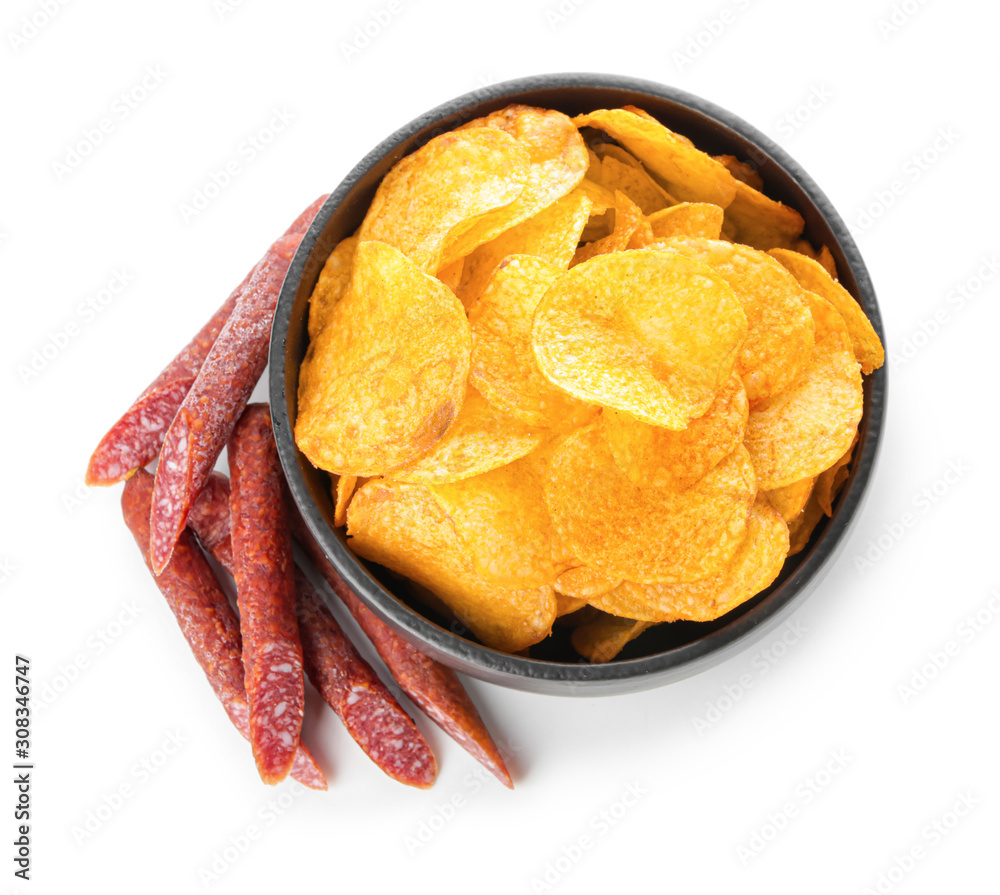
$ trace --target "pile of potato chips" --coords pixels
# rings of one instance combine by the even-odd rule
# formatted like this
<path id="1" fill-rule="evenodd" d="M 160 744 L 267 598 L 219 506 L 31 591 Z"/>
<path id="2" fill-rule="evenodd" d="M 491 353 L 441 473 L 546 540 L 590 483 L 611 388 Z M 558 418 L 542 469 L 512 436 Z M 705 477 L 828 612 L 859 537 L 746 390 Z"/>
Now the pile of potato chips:
<path id="1" fill-rule="evenodd" d="M 772 584 L 788 555 L 802 549 L 843 485 L 862 413 L 862 376 L 883 364 L 883 347 L 860 306 L 837 281 L 832 254 L 800 239 L 804 222 L 797 212 L 767 197 L 757 171 L 731 156 L 711 157 L 634 106 L 570 118 L 557 111 L 513 105 L 433 139 L 398 163 L 382 182 L 358 232 L 338 245 L 324 267 L 309 305 L 309 349 L 300 373 L 296 443 L 314 465 L 333 474 L 336 515 L 356 553 L 411 580 L 426 603 L 456 619 L 489 647 L 517 653 L 546 638 L 559 615 L 577 624 L 572 643 L 590 661 L 606 661 L 653 623 L 715 620 Z"/>

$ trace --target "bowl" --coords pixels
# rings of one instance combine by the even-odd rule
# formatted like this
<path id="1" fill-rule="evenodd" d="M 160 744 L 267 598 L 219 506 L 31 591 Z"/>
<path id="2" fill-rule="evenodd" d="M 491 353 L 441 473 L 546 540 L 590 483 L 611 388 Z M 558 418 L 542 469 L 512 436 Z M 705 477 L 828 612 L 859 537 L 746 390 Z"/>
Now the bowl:
<path id="1" fill-rule="evenodd" d="M 445 664 L 481 680 L 536 693 L 591 696 L 623 693 L 659 686 L 690 676 L 744 650 L 778 626 L 819 584 L 840 553 L 863 504 L 876 463 L 886 407 L 887 379 L 885 367 L 864 378 L 864 415 L 849 478 L 835 506 L 834 516 L 818 526 L 807 548 L 788 560 L 773 586 L 721 618 L 709 623 L 678 622 L 651 627 L 607 664 L 591 664 L 578 658 L 569 641 L 569 630 L 557 625 L 549 638 L 531 649 L 531 658 L 499 652 L 477 642 L 462 627 L 423 607 L 387 570 L 358 559 L 347 546 L 344 530 L 332 528 L 333 509 L 327 473 L 315 469 L 297 448 L 293 439 L 299 367 L 308 343 L 306 329 L 308 300 L 323 264 L 336 244 L 359 226 L 380 181 L 395 163 L 440 133 L 515 102 L 556 109 L 570 115 L 629 104 L 639 106 L 711 154 L 728 153 L 755 163 L 769 195 L 797 209 L 805 217 L 805 238 L 831 248 L 842 283 L 861 304 L 884 343 L 884 333 L 873 287 L 859 252 L 842 219 L 810 177 L 776 144 L 737 116 L 698 97 L 665 85 L 616 75 L 571 73 L 542 75 L 492 85 L 444 103 L 400 128 L 363 158 L 329 197 L 300 245 L 283 284 L 277 306 L 270 343 L 270 399 L 276 442 L 292 495 L 314 537 L 339 573 L 373 612 L 413 645 Z"/>

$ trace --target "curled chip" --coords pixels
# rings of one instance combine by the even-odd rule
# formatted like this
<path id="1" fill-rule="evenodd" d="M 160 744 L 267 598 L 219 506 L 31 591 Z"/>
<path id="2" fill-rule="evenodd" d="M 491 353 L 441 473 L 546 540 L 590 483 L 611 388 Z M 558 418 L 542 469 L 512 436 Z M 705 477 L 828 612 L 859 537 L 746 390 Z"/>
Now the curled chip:
<path id="1" fill-rule="evenodd" d="M 357 247 L 351 286 L 318 339 L 311 343 L 300 372 L 295 442 L 315 466 L 342 475 L 380 475 L 408 465 L 430 451 L 454 420 L 464 400 L 472 338 L 464 309 L 449 288 L 421 271 L 398 250 L 379 242 L 362 242 Z"/>
<path id="2" fill-rule="evenodd" d="M 599 596 L 617 587 L 622 581 L 618 578 L 609 578 L 586 566 L 579 565 L 565 570 L 556 578 L 555 589 L 557 594 L 586 601 L 592 597 Z"/>
<path id="3" fill-rule="evenodd" d="M 875 331 L 860 305 L 841 284 L 836 281 L 821 263 L 794 251 L 779 249 L 773 249 L 770 253 L 793 275 L 803 288 L 820 296 L 832 304 L 844 320 L 854 353 L 861 365 L 863 373 L 868 374 L 881 367 L 884 362 L 884 350 Z"/>
<path id="4" fill-rule="evenodd" d="M 583 193 L 575 190 L 545 209 L 484 244 L 466 257 L 458 294 L 467 309 L 472 309 L 498 266 L 507 257 L 513 255 L 533 255 L 563 270 L 569 267 L 594 203 Z"/>
<path id="5" fill-rule="evenodd" d="M 841 457 L 830 467 L 822 472 L 816 479 L 816 499 L 825 514 L 832 517 L 833 513 L 832 505 L 849 475 L 848 467 L 855 447 L 858 441 L 858 436 L 856 434 L 845 454 Z"/>
<path id="6" fill-rule="evenodd" d="M 718 393 L 709 409 L 700 417 L 691 420 L 684 430 L 672 430 L 647 424 L 619 411 L 605 409 L 602 416 L 605 434 L 617 464 L 634 484 L 641 486 L 683 489 L 698 481 L 736 448 L 742 441 L 748 415 L 748 404 L 741 378 L 734 372 Z"/>
<path id="7" fill-rule="evenodd" d="M 663 243 L 666 247 L 707 265 L 725 279 L 741 302 L 748 324 L 747 336 L 740 353 L 737 366 L 752 404 L 786 388 L 798 378 L 808 362 L 814 339 L 814 326 L 804 292 L 792 276 L 766 254 L 745 246 L 717 240 L 674 238 Z"/>
<path id="8" fill-rule="evenodd" d="M 824 518 L 824 514 L 814 493 L 807 502 L 803 510 L 789 525 L 789 533 L 790 539 L 789 556 L 796 555 L 806 547 L 818 523 Z"/>
<path id="9" fill-rule="evenodd" d="M 635 486 L 617 466 L 603 436 L 603 427 L 597 423 L 569 434 L 553 449 L 545 484 L 545 499 L 554 523 L 569 548 L 586 565 L 603 575 L 641 582 L 688 582 L 709 576 L 725 565 L 744 538 L 756 489 L 755 473 L 748 454 L 742 445 L 691 488 L 683 491 Z"/>
<path id="10" fill-rule="evenodd" d="M 633 164 L 624 163 L 611 155 L 605 155 L 599 162 L 600 183 L 609 190 L 622 192 L 639 207 L 644 215 L 649 215 L 673 204 L 672 197 L 654 181 L 641 165 L 635 159 Z"/>
<path id="11" fill-rule="evenodd" d="M 850 339 L 841 317 L 829 302 L 811 293 L 806 293 L 816 327 L 816 342 L 804 373 L 791 387 L 752 407 L 744 442 L 752 457 L 763 490 L 778 488 L 817 474 L 834 464 L 848 449 L 855 435 L 861 418 L 863 397 L 860 367 L 852 352 Z"/>
<path id="12" fill-rule="evenodd" d="M 604 615 L 575 628 L 571 636 L 572 644 L 579 654 L 590 661 L 596 663 L 608 662 L 617 656 L 626 645 L 650 627 L 649 623 L 608 615 Z"/>
<path id="13" fill-rule="evenodd" d="M 424 272 L 434 274 L 460 257 L 464 252 L 447 259 L 443 257 L 445 245 L 454 235 L 471 227 L 480 216 L 509 205 L 524 192 L 529 176 L 530 159 L 524 148 L 510 135 L 494 128 L 478 128 L 442 134 L 396 164 L 381 183 L 358 233 L 359 241 L 380 241 L 397 248 Z"/>
<path id="14" fill-rule="evenodd" d="M 738 299 L 722 277 L 704 265 L 672 252 L 645 249 L 600 255 L 574 267 L 555 282 L 537 306 L 532 327 L 532 343 L 538 368 L 553 384 L 584 401 L 622 410 L 652 425 L 680 429 L 709 408 L 720 386 L 728 380 L 746 335 L 746 320 Z"/>
<path id="15" fill-rule="evenodd" d="M 640 209 L 623 192 L 615 191 L 614 223 L 611 233 L 595 241 L 582 245 L 575 253 L 571 264 L 576 265 L 597 255 L 623 251 L 628 248 L 640 248 L 651 240 L 651 233 Z M 633 245 L 633 240 L 638 233 L 640 236 L 639 245 Z M 644 235 L 641 231 L 647 231 Z"/>
<path id="16" fill-rule="evenodd" d="M 359 480 L 357 476 L 335 476 L 335 481 L 333 485 L 334 515 L 334 527 L 340 527 L 346 525 L 347 509 Z"/>
<path id="17" fill-rule="evenodd" d="M 693 147 L 691 143 L 639 110 L 625 109 L 596 111 L 573 119 L 577 125 L 595 127 L 608 133 L 634 155 L 662 186 L 681 201 L 710 202 L 724 208 L 732 202 L 736 191 L 736 182 L 726 167 L 705 153 Z"/>
<path id="18" fill-rule="evenodd" d="M 734 240 L 763 251 L 777 247 L 788 248 L 792 246 L 803 231 L 804 221 L 800 214 L 790 207 L 770 198 L 744 182 L 737 180 L 735 198 L 725 210 L 725 218 L 732 223 Z"/>
<path id="19" fill-rule="evenodd" d="M 340 241 L 325 263 L 310 298 L 308 320 L 308 334 L 311 341 L 316 339 L 331 316 L 333 308 L 340 302 L 346 292 L 350 282 L 353 266 L 354 253 L 358 242 L 356 235 Z"/>
<path id="20" fill-rule="evenodd" d="M 499 410 L 487 401 L 473 387 L 468 388 L 462 408 L 445 434 L 428 453 L 412 464 L 388 476 L 396 480 L 429 484 L 451 482 L 471 477 L 510 463 L 534 450 L 542 440 L 541 434 L 513 417 Z"/>
<path id="21" fill-rule="evenodd" d="M 531 343 L 532 319 L 538 303 L 547 290 L 565 271 L 540 258 L 524 255 L 508 257 L 495 272 L 470 315 L 473 341 L 469 381 L 494 406 L 527 424 L 544 429 L 591 419 L 596 409 L 573 398 L 547 380 L 538 369 Z"/>
<path id="22" fill-rule="evenodd" d="M 507 587 L 524 588 L 552 584 L 561 570 L 554 560 L 553 551 L 554 534 L 551 519 L 545 505 L 542 480 L 538 466 L 528 457 L 474 477 L 452 483 L 427 486 L 450 519 L 475 569 L 484 579 Z"/>
<path id="23" fill-rule="evenodd" d="M 375 480 L 367 483 L 355 493 L 348 512 L 348 544 L 358 555 L 391 569 L 430 591 L 487 646 L 511 652 L 523 649 L 547 636 L 555 617 L 556 603 L 552 586 L 522 589 L 506 588 L 486 581 L 475 571 L 450 521 L 430 492 L 423 485 Z"/>
<path id="24" fill-rule="evenodd" d="M 685 202 L 664 209 L 649 215 L 648 219 L 654 239 L 667 239 L 677 236 L 684 236 L 717 240 L 721 235 L 724 213 L 720 207 L 709 203 L 693 203 Z"/>
<path id="25" fill-rule="evenodd" d="M 469 225 L 463 225 L 450 236 L 445 252 L 446 259 L 451 260 L 462 257 L 511 227 L 533 216 L 573 190 L 585 175 L 589 161 L 584 141 L 570 119 L 561 112 L 514 104 L 482 118 L 470 122 L 458 129 L 456 134 L 484 128 L 510 135 L 527 153 L 530 165 L 524 190 L 510 205 L 487 213 Z"/>
<path id="26" fill-rule="evenodd" d="M 803 510 L 811 495 L 817 478 L 816 476 L 810 476 L 790 484 L 765 492 L 770 500 L 772 505 L 781 515 L 785 522 L 790 524 Z"/>
<path id="27" fill-rule="evenodd" d="M 639 584 L 624 582 L 613 591 L 588 601 L 594 606 L 615 615 L 651 622 L 679 620 L 711 621 L 727 613 L 768 587 L 778 575 L 789 551 L 789 530 L 779 514 L 762 494 L 754 503 L 745 537 L 726 566 L 712 576 L 686 584 Z"/>

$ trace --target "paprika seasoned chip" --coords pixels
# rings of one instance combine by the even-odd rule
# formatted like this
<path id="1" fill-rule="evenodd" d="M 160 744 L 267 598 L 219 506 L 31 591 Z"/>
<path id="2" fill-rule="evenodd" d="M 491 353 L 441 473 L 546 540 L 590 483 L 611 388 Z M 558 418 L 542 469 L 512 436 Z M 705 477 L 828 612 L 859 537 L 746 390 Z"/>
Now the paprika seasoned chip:
<path id="1" fill-rule="evenodd" d="M 832 466 L 820 473 L 816 480 L 815 492 L 817 501 L 825 514 L 829 517 L 833 515 L 832 505 L 849 474 L 848 466 L 851 460 L 854 448 L 859 440 L 856 434 L 845 454 L 836 461 Z"/>
<path id="2" fill-rule="evenodd" d="M 790 248 L 802 233 L 805 221 L 795 210 L 769 197 L 741 180 L 737 180 L 735 197 L 725 210 L 726 219 L 732 223 L 734 240 L 765 252 L 775 247 Z"/>
<path id="3" fill-rule="evenodd" d="M 335 476 L 335 481 L 333 485 L 334 513 L 334 526 L 339 527 L 346 525 L 347 509 L 359 480 L 357 476 Z"/>
<path id="4" fill-rule="evenodd" d="M 794 251 L 773 248 L 769 253 L 775 258 L 793 275 L 803 288 L 824 298 L 838 311 L 846 326 L 854 353 L 862 368 L 862 373 L 869 374 L 884 364 L 884 349 L 868 318 L 858 303 L 843 286 L 835 280 L 821 263 Z"/>
<path id="5" fill-rule="evenodd" d="M 521 144 L 507 133 L 490 127 L 477 128 L 441 134 L 396 164 L 381 182 L 358 233 L 359 241 L 381 241 L 399 250 L 424 272 L 434 274 L 462 256 L 463 252 L 444 258 L 445 244 L 455 235 L 466 232 L 482 216 L 511 204 L 523 193 L 528 182 L 531 159 Z"/>
<path id="6" fill-rule="evenodd" d="M 551 629 L 557 607 L 552 586 L 521 589 L 506 588 L 486 581 L 474 569 L 448 517 L 424 485 L 379 480 L 369 482 L 356 492 L 348 511 L 348 543 L 357 554 L 401 574 L 434 594 L 487 646 L 510 652 L 521 650 L 544 638 Z"/>
<path id="7" fill-rule="evenodd" d="M 737 366 L 752 404 L 786 388 L 798 378 L 808 362 L 814 339 L 814 326 L 804 292 L 792 276 L 766 254 L 749 247 L 723 241 L 678 237 L 666 241 L 663 246 L 709 266 L 729 284 L 741 302 L 748 324 L 747 336 L 740 353 Z"/>
<path id="8" fill-rule="evenodd" d="M 614 223 L 612 233 L 593 242 L 584 244 L 576 251 L 572 261 L 573 266 L 597 255 L 623 251 L 628 248 L 639 248 L 651 241 L 652 237 L 641 211 L 622 191 L 615 191 Z M 640 239 L 639 245 L 633 245 L 633 240 L 642 227 L 646 232 L 645 237 Z"/>
<path id="9" fill-rule="evenodd" d="M 678 584 L 640 584 L 624 582 L 611 592 L 589 600 L 590 604 L 612 614 L 650 622 L 682 620 L 710 621 L 722 616 L 765 589 L 774 581 L 780 571 L 789 550 L 789 531 L 781 516 L 761 494 L 754 503 L 745 537 L 726 566 L 715 574 L 690 583 Z"/>
<path id="10" fill-rule="evenodd" d="M 693 203 L 685 202 L 664 209 L 649 215 L 648 219 L 654 239 L 667 239 L 677 236 L 684 236 L 717 240 L 721 235 L 724 213 L 720 207 L 709 203 Z"/>
<path id="11" fill-rule="evenodd" d="M 471 477 L 510 463 L 534 450 L 542 440 L 541 433 L 495 407 L 470 385 L 460 411 L 444 435 L 429 452 L 414 463 L 388 476 L 396 480 L 429 484 L 451 482 Z"/>
<path id="12" fill-rule="evenodd" d="M 398 250 L 380 242 L 361 242 L 357 247 L 351 286 L 318 339 L 310 345 L 300 373 L 295 442 L 315 466 L 340 475 L 379 475 L 399 469 L 429 452 L 455 419 L 464 401 L 472 338 L 464 309 L 449 288 L 420 270 Z"/>
<path id="13" fill-rule="evenodd" d="M 706 266 L 673 252 L 645 249 L 600 255 L 572 268 L 555 282 L 541 300 L 535 312 L 531 338 L 538 368 L 553 384 L 584 401 L 622 410 L 651 425 L 680 429 L 709 408 L 719 387 L 728 380 L 746 334 L 746 319 L 737 297 L 723 278 Z"/>
<path id="14" fill-rule="evenodd" d="M 544 428 L 558 427 L 566 423 L 582 422 L 593 415 L 596 409 L 574 398 L 555 386 L 539 372 L 531 344 L 532 317 L 542 296 L 565 271 L 540 258 L 524 255 L 516 255 L 507 258 L 495 272 L 470 316 L 473 341 L 469 381 L 491 404 L 529 425 Z"/>
<path id="15" fill-rule="evenodd" d="M 717 394 L 711 406 L 702 416 L 691 420 L 684 430 L 674 430 L 648 425 L 625 413 L 607 408 L 602 413 L 604 432 L 616 462 L 634 484 L 641 486 L 683 489 L 695 483 L 732 452 L 742 441 L 748 415 L 748 404 L 741 378 L 734 372 Z"/>
<path id="16" fill-rule="evenodd" d="M 577 117 L 573 121 L 579 126 L 590 126 L 605 131 L 634 155 L 662 186 L 681 201 L 710 202 L 724 208 L 732 202 L 736 191 L 736 182 L 726 167 L 646 114 L 628 109 L 597 110 Z"/>
<path id="17" fill-rule="evenodd" d="M 579 654 L 593 663 L 607 662 L 615 658 L 625 646 L 650 627 L 649 623 L 607 615 L 603 616 L 575 628 L 571 636 L 572 644 Z"/>
<path id="18" fill-rule="evenodd" d="M 713 574 L 728 562 L 744 538 L 756 489 L 755 473 L 747 451 L 741 446 L 690 489 L 682 490 L 637 487 L 617 466 L 603 435 L 603 427 L 596 423 L 567 435 L 553 450 L 545 482 L 545 500 L 554 523 L 569 547 L 585 564 L 603 575 L 641 582 L 687 582 Z"/>
<path id="19" fill-rule="evenodd" d="M 785 522 L 790 524 L 803 510 L 812 493 L 817 476 L 810 476 L 791 484 L 770 490 L 765 492 L 776 510 L 780 513 Z"/>
<path id="20" fill-rule="evenodd" d="M 600 164 L 600 183 L 609 190 L 622 192 L 641 209 L 643 214 L 648 215 L 672 205 L 672 199 L 667 192 L 654 181 L 641 165 L 629 165 L 610 155 L 605 155 Z"/>
<path id="21" fill-rule="evenodd" d="M 751 408 L 744 442 L 751 455 L 763 490 L 778 488 L 817 474 L 828 468 L 847 451 L 855 435 L 862 413 L 863 398 L 860 366 L 854 357 L 846 327 L 838 312 L 824 299 L 807 292 L 811 312 L 816 324 L 816 342 L 804 373 L 793 385 Z"/>
<path id="22" fill-rule="evenodd" d="M 317 338 L 332 314 L 332 310 L 345 294 L 350 282 L 353 265 L 354 254 L 358 241 L 356 235 L 342 240 L 335 248 L 325 263 L 310 298 L 307 329 L 310 341 Z"/>
<path id="23" fill-rule="evenodd" d="M 621 579 L 606 577 L 586 566 L 579 565 L 565 570 L 556 578 L 555 589 L 557 594 L 584 600 L 606 593 L 621 584 Z"/>

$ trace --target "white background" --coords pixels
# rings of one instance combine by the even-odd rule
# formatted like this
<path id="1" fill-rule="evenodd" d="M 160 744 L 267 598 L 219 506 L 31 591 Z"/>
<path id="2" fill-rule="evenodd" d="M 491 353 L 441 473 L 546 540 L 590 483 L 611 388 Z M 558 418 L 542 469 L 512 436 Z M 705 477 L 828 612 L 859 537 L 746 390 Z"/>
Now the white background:
<path id="1" fill-rule="evenodd" d="M 684 892 L 994 892 L 996 834 L 1000 826 L 996 691 L 1000 646 L 997 498 L 997 223 L 996 6 L 971 2 L 806 4 L 798 0 L 552 3 L 397 0 L 380 35 L 347 53 L 356 31 L 388 4 L 189 0 L 157 5 L 108 0 L 67 3 L 46 23 L 41 1 L 6 0 L 1 13 L 0 283 L 8 320 L 0 330 L 4 411 L 0 663 L 30 656 L 35 693 L 51 697 L 33 719 L 32 882 L 12 877 L 14 786 L 0 786 L 0 892 L 200 892 L 215 861 L 215 891 L 609 892 L 647 885 Z M 776 660 L 777 634 L 695 679 L 639 695 L 589 700 L 532 696 L 470 681 L 470 689 L 512 760 L 516 791 L 478 777 L 476 763 L 431 725 L 418 719 L 440 760 L 440 777 L 430 792 L 407 790 L 371 765 L 326 708 L 311 704 L 305 730 L 331 780 L 328 794 L 266 788 L 198 669 L 120 520 L 119 488 L 88 493 L 81 484 L 87 458 L 104 431 L 222 301 L 286 224 L 392 130 L 433 105 L 492 81 L 569 69 L 625 73 L 681 87 L 729 108 L 779 141 L 816 179 L 857 234 L 881 301 L 893 363 L 884 450 L 870 500 L 834 572 L 792 618 L 802 631 Z M 231 159 L 241 171 L 204 212 L 184 220 L 181 207 Z M 0 760 L 13 762 L 13 667 L 0 700 Z M 75 168 L 54 166 L 104 117 L 112 130 Z M 239 148 L 278 112 L 291 120 L 253 160 Z M 124 785 L 133 792 L 91 836 L 75 833 Z M 129 284 L 96 314 L 80 307 L 123 270 Z M 936 652 L 942 668 L 911 696 L 901 690 Z M 65 342 L 34 376 L 21 375 L 35 353 Z M 151 91 L 131 110 L 119 101 L 146 78 Z M 866 568 L 856 562 L 881 535 L 884 555 Z"/>

